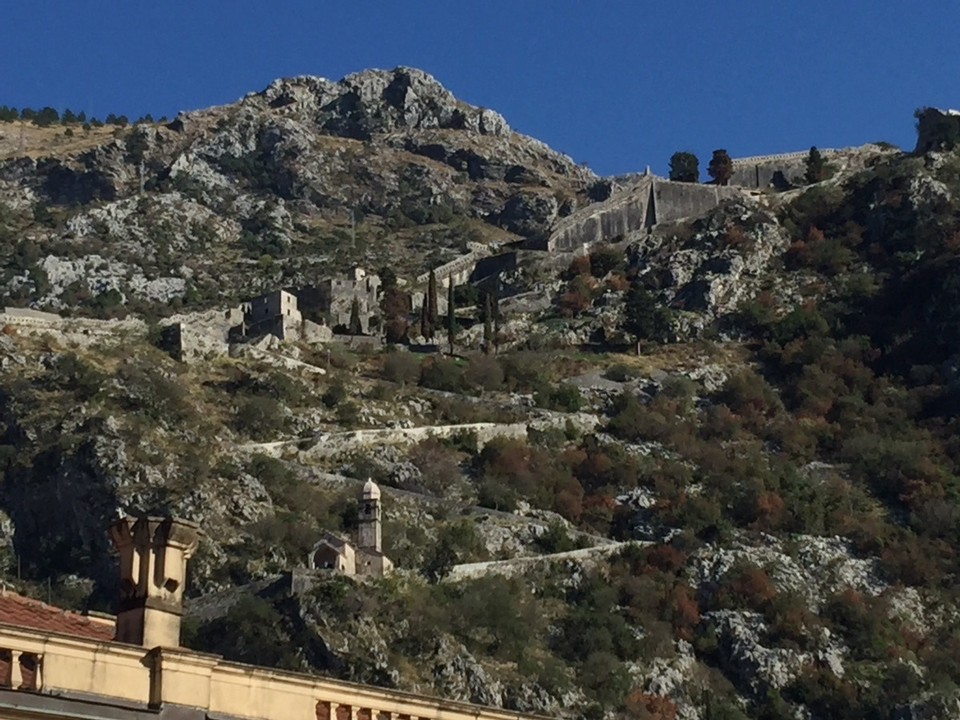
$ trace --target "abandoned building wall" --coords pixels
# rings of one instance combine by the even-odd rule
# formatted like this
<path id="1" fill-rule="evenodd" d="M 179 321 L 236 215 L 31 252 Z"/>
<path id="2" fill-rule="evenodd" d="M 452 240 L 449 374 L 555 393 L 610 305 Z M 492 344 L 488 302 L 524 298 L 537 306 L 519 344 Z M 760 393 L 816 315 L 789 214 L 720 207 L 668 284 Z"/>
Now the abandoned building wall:
<path id="1" fill-rule="evenodd" d="M 224 310 L 215 310 L 175 315 L 163 321 L 164 325 L 161 331 L 161 347 L 177 360 L 187 363 L 201 357 L 215 357 L 228 355 L 231 334 L 242 329 L 244 318 L 244 311 L 241 306 Z"/>
<path id="2" fill-rule="evenodd" d="M 336 278 L 325 281 L 320 288 L 303 293 L 311 306 L 319 309 L 325 316 L 329 325 L 333 327 L 340 325 L 349 326 L 354 300 L 357 300 L 362 333 L 369 333 L 370 318 L 379 314 L 381 280 L 376 274 L 367 274 L 362 268 L 356 268 L 350 278 Z"/>
<path id="3" fill-rule="evenodd" d="M 296 296 L 283 290 L 278 290 L 261 296 L 250 301 L 244 305 L 245 313 L 244 321 L 246 326 L 246 335 L 253 336 L 271 334 L 275 335 L 281 339 L 298 339 L 302 320 L 302 316 L 298 308 Z"/>

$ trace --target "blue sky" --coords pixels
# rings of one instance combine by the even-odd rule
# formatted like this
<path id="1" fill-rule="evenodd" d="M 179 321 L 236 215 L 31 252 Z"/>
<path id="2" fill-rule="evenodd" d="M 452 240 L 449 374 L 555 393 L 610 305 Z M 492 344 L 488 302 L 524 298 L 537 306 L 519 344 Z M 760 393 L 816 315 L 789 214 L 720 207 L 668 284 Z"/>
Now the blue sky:
<path id="1" fill-rule="evenodd" d="M 953 0 L 912 3 L 891 0 L 717 1 L 574 0 L 398 1 L 175 0 L 154 3 L 141 0 L 12 0 L 4 5 L 0 36 L 0 105 L 83 109 L 93 114 L 161 115 L 233 101 L 281 76 L 312 74 L 335 79 L 367 67 L 417 66 L 431 73 L 463 100 L 499 110 L 515 129 L 539 138 L 604 175 L 642 169 L 646 164 L 663 173 L 674 149 L 696 151 L 704 167 L 712 149 L 724 146 L 735 156 L 886 141 L 913 148 L 913 109 L 923 105 L 960 107 L 960 5 Z"/>

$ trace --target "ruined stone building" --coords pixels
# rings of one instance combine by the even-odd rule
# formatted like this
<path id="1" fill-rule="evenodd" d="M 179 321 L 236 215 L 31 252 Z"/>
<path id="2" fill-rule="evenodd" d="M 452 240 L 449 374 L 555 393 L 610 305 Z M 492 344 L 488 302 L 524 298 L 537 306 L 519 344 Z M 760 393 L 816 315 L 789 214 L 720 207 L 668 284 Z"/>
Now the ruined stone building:
<path id="1" fill-rule="evenodd" d="M 939 151 L 948 151 L 960 145 L 960 111 L 951 109 L 941 109 L 928 107 L 920 109 L 916 113 L 918 138 L 915 153 L 920 154 Z"/>
<path id="2" fill-rule="evenodd" d="M 360 497 L 359 514 L 359 525 L 356 545 L 352 544 L 348 539 L 333 533 L 325 533 L 323 537 L 312 549 L 308 561 L 308 567 L 312 570 L 325 570 L 350 575 L 379 577 L 391 573 L 394 564 L 382 552 L 382 506 L 380 489 L 372 480 L 368 480 L 363 486 Z"/>
<path id="3" fill-rule="evenodd" d="M 518 720 L 531 717 L 516 712 L 316 676 L 227 661 L 219 655 L 198 652 L 179 646 L 187 562 L 197 548 L 200 532 L 196 524 L 165 517 L 127 518 L 117 520 L 108 531 L 119 554 L 120 596 L 116 616 L 70 612 L 0 588 L 0 717 L 40 720 L 210 720 Z M 369 512 L 361 508 L 361 543 L 379 544 L 379 493 L 371 482 L 363 494 L 371 503 Z"/>
<path id="4" fill-rule="evenodd" d="M 334 328 L 341 327 L 345 329 L 349 328 L 352 310 L 355 299 L 358 307 L 362 334 L 370 334 L 371 319 L 379 315 L 381 280 L 377 274 L 368 274 L 363 268 L 356 267 L 347 278 L 334 278 L 326 280 L 319 286 L 318 308 L 324 314 L 330 327 Z"/>
<path id="5" fill-rule="evenodd" d="M 283 290 L 277 290 L 257 297 L 232 308 L 177 315 L 168 319 L 162 330 L 161 342 L 164 348 L 180 361 L 189 362 L 199 357 L 227 355 L 231 342 L 242 342 L 272 335 L 282 340 L 318 343 L 329 341 L 332 335 L 330 328 L 303 318 L 296 295 Z"/>
<path id="6" fill-rule="evenodd" d="M 292 293 L 282 290 L 276 290 L 243 303 L 242 307 L 244 315 L 243 324 L 240 334 L 244 337 L 251 338 L 273 335 L 281 340 L 312 342 L 321 342 L 329 340 L 331 334 L 328 328 L 320 324 L 304 319 L 298 305 L 298 297 Z"/>
<path id="7" fill-rule="evenodd" d="M 259 336 L 271 334 L 282 340 L 289 339 L 299 339 L 303 321 L 303 317 L 299 310 L 296 296 L 283 290 L 276 290 L 241 304 L 244 312 L 243 327 L 243 334 L 247 336 Z"/>

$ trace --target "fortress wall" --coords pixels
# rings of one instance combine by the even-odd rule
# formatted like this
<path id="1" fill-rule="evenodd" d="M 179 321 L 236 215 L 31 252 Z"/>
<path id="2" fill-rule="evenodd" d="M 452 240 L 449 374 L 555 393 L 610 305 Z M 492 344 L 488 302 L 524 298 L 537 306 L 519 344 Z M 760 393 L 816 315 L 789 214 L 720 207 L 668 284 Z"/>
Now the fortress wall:
<path id="1" fill-rule="evenodd" d="M 686 218 L 704 215 L 719 204 L 722 200 L 740 195 L 739 188 L 666 181 L 656 181 L 654 190 L 656 223 L 671 222 Z"/>
<path id="2" fill-rule="evenodd" d="M 52 322 L 59 322 L 63 319 L 58 314 L 46 312 L 25 308 L 20 308 L 4 307 L 3 314 L 9 318 L 30 319 Z"/>
<path id="3" fill-rule="evenodd" d="M 455 284 L 461 284 L 468 279 L 478 261 L 488 254 L 486 250 L 470 252 L 435 268 L 434 273 L 439 285 L 445 287 L 450 276 L 455 276 Z M 429 279 L 429 272 L 419 275 L 416 279 L 416 284 L 426 284 Z"/>
<path id="4" fill-rule="evenodd" d="M 101 336 L 110 336 L 125 332 L 146 332 L 146 326 L 143 321 L 135 318 L 119 320 L 101 320 L 89 318 L 65 318 L 53 313 L 20 308 L 4 308 L 0 315 L 0 325 L 8 325 L 30 331 L 55 331 L 66 335 Z"/>
<path id="5" fill-rule="evenodd" d="M 794 184 L 795 180 L 804 176 L 806 169 L 806 153 L 801 158 L 786 159 L 760 163 L 735 165 L 730 183 L 732 185 L 756 189 L 761 189 L 770 187 L 781 188 L 786 188 Z"/>
<path id="6" fill-rule="evenodd" d="M 648 223 L 648 207 L 651 182 L 649 179 L 607 200 L 588 207 L 567 218 L 556 226 L 547 242 L 547 250 L 553 252 L 570 252 L 580 249 L 583 245 L 587 245 L 644 228 Z"/>
<path id="7" fill-rule="evenodd" d="M 795 152 L 737 158 L 732 160 L 734 167 L 741 165 L 753 165 L 773 162 L 798 160 L 805 160 L 808 155 L 809 151 L 797 151 Z M 819 151 L 824 155 L 835 152 L 834 150 L 825 149 Z"/>
<path id="8" fill-rule="evenodd" d="M 733 159 L 733 174 L 729 184 L 758 189 L 770 187 L 783 188 L 793 184 L 794 180 L 803 176 L 806 170 L 806 161 L 810 151 L 797 152 Z M 828 160 L 833 156 L 839 155 L 840 151 L 833 149 L 820 149 L 821 155 Z"/>
<path id="9" fill-rule="evenodd" d="M 330 456 L 351 450 L 377 445 L 413 444 L 432 438 L 450 438 L 462 433 L 475 433 L 479 448 L 496 437 L 525 439 L 527 435 L 527 425 L 523 423 L 506 424 L 488 423 L 472 423 L 451 425 L 388 429 L 371 429 L 329 434 L 320 438 L 314 446 L 304 452 L 308 455 L 317 456 Z"/>

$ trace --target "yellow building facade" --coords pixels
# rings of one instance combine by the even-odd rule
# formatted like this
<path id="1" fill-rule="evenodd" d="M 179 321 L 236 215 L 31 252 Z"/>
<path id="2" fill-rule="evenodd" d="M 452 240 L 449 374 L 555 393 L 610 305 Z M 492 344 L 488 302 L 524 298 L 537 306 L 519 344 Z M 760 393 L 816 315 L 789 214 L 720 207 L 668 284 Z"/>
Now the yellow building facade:
<path id="1" fill-rule="evenodd" d="M 120 555 L 122 594 L 117 619 L 64 611 L 9 592 L 0 593 L 0 719 L 39 719 L 148 718 L 169 720 L 511 720 L 532 716 L 432 697 L 225 661 L 222 657 L 178 647 L 186 562 L 197 545 L 197 526 L 167 518 L 120 519 L 110 530 Z"/>

